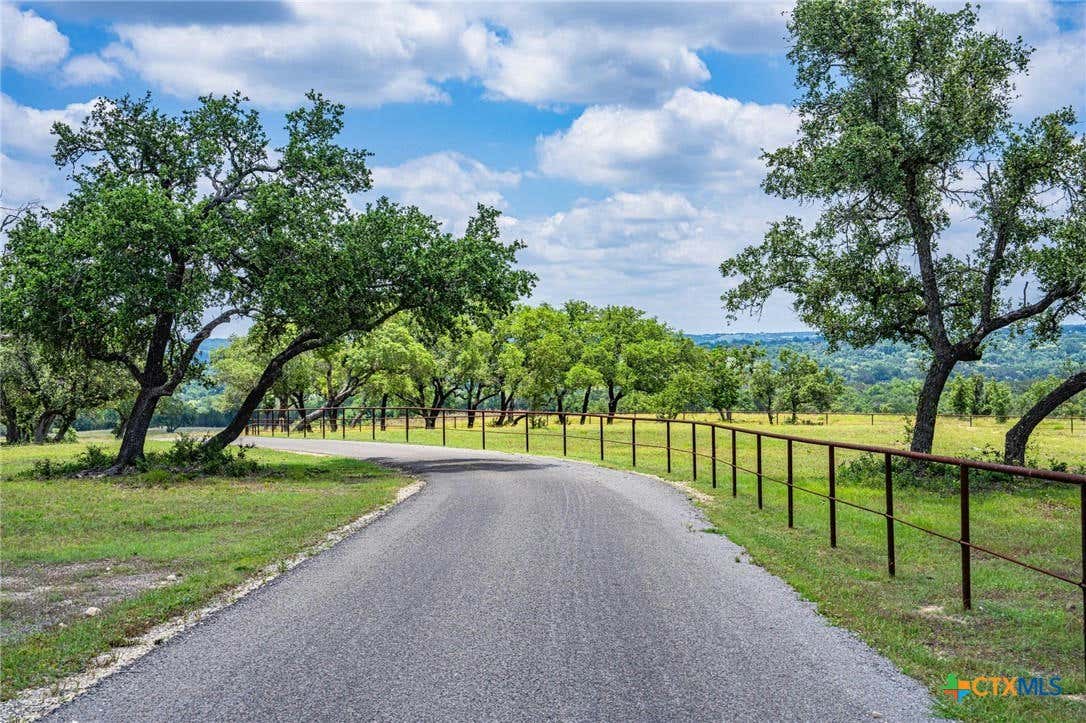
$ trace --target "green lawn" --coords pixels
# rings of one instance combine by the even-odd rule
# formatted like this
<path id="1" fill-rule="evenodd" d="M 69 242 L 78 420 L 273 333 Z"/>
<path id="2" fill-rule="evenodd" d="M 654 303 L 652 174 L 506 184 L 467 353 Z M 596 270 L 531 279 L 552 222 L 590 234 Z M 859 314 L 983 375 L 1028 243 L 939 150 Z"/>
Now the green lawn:
<path id="1" fill-rule="evenodd" d="M 718 433 L 718 488 L 712 489 L 711 459 L 699 458 L 696 488 L 712 497 L 703 507 L 714 528 L 747 548 L 756 562 L 788 581 L 832 620 L 855 631 L 937 694 L 949 673 L 966 679 L 981 675 L 1061 675 L 1065 692 L 1078 696 L 1086 692 L 1083 675 L 1082 597 L 1076 587 L 985 555 L 973 553 L 973 611 L 963 611 L 960 595 L 959 546 L 898 525 L 896 531 L 897 576 L 891 580 L 886 569 L 886 519 L 838 504 L 838 548 L 828 545 L 828 503 L 797 491 L 795 529 L 787 529 L 785 487 L 767 480 L 785 478 L 785 442 L 766 439 L 763 446 L 764 510 L 757 509 L 755 476 L 743 471 L 737 475 L 738 497 L 731 497 L 730 434 Z M 1078 490 L 1068 485 L 1025 484 L 1019 489 L 976 491 L 972 494 L 971 523 L 973 541 L 1078 579 L 1082 575 Z M 961 704 L 940 704 L 943 714 L 966 720 L 1081 720 L 1086 713 L 1083 703 L 1071 698 L 969 698 Z M 945 490 L 911 488 L 900 474 L 894 491 L 896 515 L 954 537 L 958 534 L 960 513 L 956 477 L 947 480 Z M 745 422 L 744 427 L 862 443 L 900 446 L 904 432 L 902 419 L 857 417 L 847 423 L 836 417 L 830 425 L 773 425 Z M 1006 426 L 991 421 L 940 420 L 936 452 L 976 458 L 998 443 Z M 1039 462 L 1086 466 L 1086 425 L 1050 425 L 1041 429 L 1030 453 Z M 794 446 L 795 483 L 827 492 L 827 453 L 825 447 Z M 664 450 L 645 447 L 637 450 L 637 470 L 688 482 L 693 475 L 691 454 L 674 453 L 669 475 Z M 605 465 L 631 468 L 630 423 L 619 421 L 605 428 Z M 584 426 L 572 424 L 567 431 L 569 457 L 599 462 L 599 428 L 595 419 Z M 838 482 L 839 497 L 879 510 L 885 507 L 880 475 L 873 481 Z M 417 418 L 408 432 L 397 418 L 376 439 L 441 445 L 441 429 L 425 430 Z M 528 430 L 531 453 L 562 456 L 561 428 L 553 417 L 547 426 Z M 487 449 L 525 451 L 524 423 L 514 429 L 487 427 Z M 478 427 L 468 431 L 462 419 L 446 421 L 447 444 L 478 449 L 482 441 Z M 638 445 L 664 445 L 665 425 L 640 419 L 636 430 Z M 752 436 L 738 434 L 737 465 L 755 469 L 755 445 Z M 690 424 L 672 423 L 672 445 L 691 449 Z M 865 455 L 838 449 L 836 461 L 841 477 L 847 464 Z M 369 439 L 373 433 L 368 421 L 347 433 L 348 439 Z M 710 431 L 699 428 L 696 448 L 706 454 L 711 448 Z"/>
<path id="2" fill-rule="evenodd" d="M 58 462 L 72 459 L 84 448 L 80 443 L 43 446 L 0 447 L 0 488 L 3 543 L 0 558 L 5 589 L 0 617 L 3 621 L 2 691 L 5 699 L 25 687 L 35 687 L 84 668 L 96 655 L 179 613 L 197 608 L 271 564 L 284 559 L 320 540 L 324 534 L 394 499 L 396 493 L 409 479 L 361 461 L 253 450 L 247 455 L 263 464 L 259 472 L 241 478 L 201 477 L 154 473 L 118 479 L 32 478 L 34 461 L 45 458 Z M 102 608 L 102 614 L 89 619 L 81 615 L 89 603 Z"/>

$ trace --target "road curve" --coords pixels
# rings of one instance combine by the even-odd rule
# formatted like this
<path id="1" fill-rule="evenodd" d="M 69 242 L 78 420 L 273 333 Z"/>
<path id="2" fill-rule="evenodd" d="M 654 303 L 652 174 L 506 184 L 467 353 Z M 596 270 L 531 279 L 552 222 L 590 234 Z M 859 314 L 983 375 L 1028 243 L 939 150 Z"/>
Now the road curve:
<path id="1" fill-rule="evenodd" d="M 365 458 L 402 468 L 429 481 L 424 490 L 365 529 L 186 632 L 53 713 L 56 721 L 553 720 L 927 720 L 931 701 L 923 687 L 846 631 L 831 626 L 786 584 L 752 564 L 735 561 L 741 550 L 722 536 L 700 532 L 706 523 L 680 492 L 649 477 L 555 459 L 446 448 L 334 441 L 255 438 L 246 440 L 262 446 Z"/>

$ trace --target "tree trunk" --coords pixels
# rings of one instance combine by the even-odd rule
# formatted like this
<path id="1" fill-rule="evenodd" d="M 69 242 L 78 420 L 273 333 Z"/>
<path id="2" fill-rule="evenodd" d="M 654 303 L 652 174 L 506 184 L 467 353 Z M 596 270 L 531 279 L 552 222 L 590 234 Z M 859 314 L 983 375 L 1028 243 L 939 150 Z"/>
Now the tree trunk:
<path id="1" fill-rule="evenodd" d="M 501 426 L 506 422 L 508 409 L 512 406 L 513 400 L 513 395 L 507 395 L 504 389 L 500 391 L 499 403 L 500 413 L 497 420 L 494 422 L 494 426 Z"/>
<path id="2" fill-rule="evenodd" d="M 386 431 L 387 419 L 387 409 L 389 394 L 386 393 L 382 396 L 380 408 L 381 407 L 380 426 L 381 432 Z"/>
<path id="3" fill-rule="evenodd" d="M 580 424 L 583 425 L 586 423 L 586 417 L 590 401 L 590 398 L 592 387 L 590 386 L 586 388 L 583 398 L 581 408 Z"/>
<path id="4" fill-rule="evenodd" d="M 53 438 L 53 442 L 62 442 L 75 419 L 75 415 L 70 413 L 63 416 Z"/>
<path id="5" fill-rule="evenodd" d="M 910 448 L 912 452 L 930 453 L 932 449 L 939 402 L 942 392 L 955 364 L 955 360 L 948 357 L 936 357 L 930 364 L 919 396 L 915 422 Z"/>
<path id="6" fill-rule="evenodd" d="M 20 442 L 22 437 L 18 421 L 18 415 L 16 407 L 9 401 L 1 386 L 0 389 L 0 408 L 5 426 L 5 438 L 8 444 L 14 444 Z"/>
<path id="7" fill-rule="evenodd" d="M 607 386 L 608 396 L 608 424 L 613 424 L 615 413 L 616 415 L 618 403 L 623 395 L 622 393 L 616 394 L 613 384 L 609 383 Z"/>
<path id="8" fill-rule="evenodd" d="M 1086 388 L 1086 369 L 1071 376 L 1049 393 L 1036 402 L 1006 434 L 1004 458 L 1007 464 L 1024 465 L 1027 445 L 1032 432 L 1040 422 L 1062 404 Z"/>
<path id="9" fill-rule="evenodd" d="M 48 432 L 57 414 L 56 412 L 46 411 L 40 415 L 35 425 L 33 433 L 33 444 L 41 444 L 46 443 Z"/>
<path id="10" fill-rule="evenodd" d="M 142 388 L 137 396 L 124 428 L 124 433 L 119 451 L 112 466 L 104 472 L 108 475 L 122 474 L 137 462 L 143 459 L 145 441 L 156 407 L 161 395 Z"/>
<path id="11" fill-rule="evenodd" d="M 243 401 L 235 415 L 227 426 L 204 443 L 203 448 L 210 452 L 220 451 L 238 438 L 244 431 L 253 413 L 257 409 L 271 387 L 279 377 L 285 364 L 292 359 L 301 354 L 324 345 L 327 341 L 310 332 L 297 336 L 288 347 L 271 359 L 256 384 Z"/>

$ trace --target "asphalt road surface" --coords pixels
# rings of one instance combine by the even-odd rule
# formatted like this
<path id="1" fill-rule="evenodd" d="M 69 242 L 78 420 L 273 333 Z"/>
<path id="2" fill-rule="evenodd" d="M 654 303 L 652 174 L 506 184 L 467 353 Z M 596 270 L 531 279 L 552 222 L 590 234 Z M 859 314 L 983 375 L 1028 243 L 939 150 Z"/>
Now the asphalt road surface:
<path id="1" fill-rule="evenodd" d="M 851 634 L 831 626 L 783 582 L 748 562 L 736 562 L 740 549 L 719 535 L 699 531 L 707 525 L 681 492 L 645 476 L 546 458 L 431 447 L 315 440 L 249 439 L 260 446 L 361 457 L 400 467 L 429 482 L 421 492 L 363 530 L 165 644 L 52 714 L 61 721 L 558 720 L 919 720 L 928 718 L 931 700 L 923 688 Z"/>

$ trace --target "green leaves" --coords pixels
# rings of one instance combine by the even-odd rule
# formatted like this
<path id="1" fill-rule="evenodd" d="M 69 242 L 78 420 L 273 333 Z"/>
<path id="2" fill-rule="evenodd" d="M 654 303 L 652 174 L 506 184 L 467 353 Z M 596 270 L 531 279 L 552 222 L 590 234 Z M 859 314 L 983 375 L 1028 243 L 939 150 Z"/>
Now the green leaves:
<path id="1" fill-rule="evenodd" d="M 1014 94 L 1013 77 L 1027 68 L 1030 51 L 1023 43 L 980 31 L 973 8 L 946 13 L 916 0 L 799 0 L 789 23 L 799 97 L 800 130 L 794 144 L 764 155 L 769 171 L 762 187 L 771 194 L 821 206 L 819 219 L 807 226 L 792 216 L 773 224 L 762 242 L 721 263 L 721 273 L 737 280 L 721 297 L 729 317 L 761 310 L 774 291 L 788 291 L 801 320 L 821 331 L 830 346 L 866 346 L 882 341 L 902 341 L 929 352 L 934 362 L 920 397 L 914 450 L 930 450 L 938 397 L 955 363 L 980 359 L 985 341 L 997 329 L 1030 325 L 1042 339 L 1058 335 L 1060 321 L 1082 311 L 1086 274 L 1083 192 L 1086 187 L 1086 142 L 1073 131 L 1077 121 L 1069 108 L 1042 117 L 1022 128 L 1009 121 Z M 963 250 L 968 235 L 952 227 L 952 219 L 971 216 L 980 224 L 975 244 Z M 953 245 L 943 240 L 956 231 Z"/>

